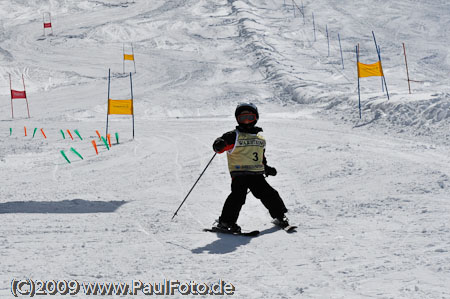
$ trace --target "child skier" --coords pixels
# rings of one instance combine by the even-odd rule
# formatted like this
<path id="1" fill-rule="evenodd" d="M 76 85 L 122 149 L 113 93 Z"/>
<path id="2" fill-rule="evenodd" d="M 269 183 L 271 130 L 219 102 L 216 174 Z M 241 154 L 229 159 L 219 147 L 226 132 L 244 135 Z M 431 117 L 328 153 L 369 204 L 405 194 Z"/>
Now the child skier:
<path id="1" fill-rule="evenodd" d="M 225 133 L 214 141 L 213 148 L 216 153 L 220 153 L 227 152 L 228 167 L 232 178 L 231 189 L 231 193 L 226 200 L 217 224 L 217 228 L 240 234 L 241 229 L 236 223 L 241 209 L 245 202 L 248 188 L 256 198 L 260 199 L 263 204 L 268 210 L 275 223 L 283 228 L 289 226 L 288 220 L 284 215 L 287 211 L 283 201 L 276 190 L 271 187 L 267 182 L 264 176 L 273 175 L 274 177 L 277 173 L 275 168 L 268 166 L 264 153 L 265 149 L 266 141 L 259 133 L 263 130 L 255 125 L 259 118 L 258 108 L 253 103 L 244 103 L 238 105 L 235 111 L 235 115 L 238 125 L 235 130 Z"/>

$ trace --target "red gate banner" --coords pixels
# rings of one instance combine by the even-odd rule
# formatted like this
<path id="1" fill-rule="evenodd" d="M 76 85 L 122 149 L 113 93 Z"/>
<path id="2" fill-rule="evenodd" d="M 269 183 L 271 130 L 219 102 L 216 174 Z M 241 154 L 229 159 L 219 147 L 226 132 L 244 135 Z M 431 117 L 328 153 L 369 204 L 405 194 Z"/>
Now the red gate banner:
<path id="1" fill-rule="evenodd" d="M 21 91 L 11 90 L 11 95 L 12 99 L 21 99 L 26 98 L 26 91 Z"/>

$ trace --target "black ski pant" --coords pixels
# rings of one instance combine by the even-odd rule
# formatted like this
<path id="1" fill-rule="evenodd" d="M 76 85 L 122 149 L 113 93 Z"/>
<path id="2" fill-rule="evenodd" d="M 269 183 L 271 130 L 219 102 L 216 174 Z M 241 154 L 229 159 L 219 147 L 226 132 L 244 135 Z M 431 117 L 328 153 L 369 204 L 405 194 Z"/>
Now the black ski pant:
<path id="1" fill-rule="evenodd" d="M 241 175 L 235 176 L 232 180 L 231 189 L 231 193 L 226 200 L 222 210 L 220 220 L 229 224 L 234 224 L 237 220 L 241 209 L 245 202 L 248 188 L 256 198 L 260 199 L 263 204 L 268 210 L 272 218 L 282 217 L 287 210 L 283 201 L 276 190 L 269 185 L 263 175 L 260 175 Z"/>

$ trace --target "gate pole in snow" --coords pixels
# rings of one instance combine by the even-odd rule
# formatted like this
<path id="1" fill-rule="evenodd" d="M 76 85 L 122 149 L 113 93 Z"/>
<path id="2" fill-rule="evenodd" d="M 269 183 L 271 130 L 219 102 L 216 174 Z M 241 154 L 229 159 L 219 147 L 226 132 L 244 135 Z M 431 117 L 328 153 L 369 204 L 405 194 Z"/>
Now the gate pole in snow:
<path id="1" fill-rule="evenodd" d="M 190 194 L 191 192 L 194 188 L 204 173 L 217 154 L 218 153 L 214 153 L 214 154 L 208 163 L 205 168 L 202 172 L 197 180 L 189 191 L 188 193 L 178 208 L 173 215 L 171 220 L 175 219 L 174 218 L 177 214 L 181 207 L 184 203 Z"/>
<path id="2" fill-rule="evenodd" d="M 133 92 L 132 79 L 132 75 L 130 71 L 130 83 L 131 93 L 131 97 L 133 108 L 132 120 L 133 124 L 132 127 L 133 125 L 133 140 L 134 138 L 135 127 L 134 122 L 134 105 Z"/>
<path id="3" fill-rule="evenodd" d="M 49 19 L 51 31 L 52 36 L 53 34 L 52 19 L 51 16 L 50 11 L 48 14 L 49 15 Z"/>
<path id="4" fill-rule="evenodd" d="M 29 106 L 28 101 L 26 96 L 25 98 L 27 106 L 28 118 L 30 118 Z M 24 90 L 25 94 L 26 93 L 26 89 L 24 81 L 24 77 L 22 73 L 22 78 Z"/>
<path id="5" fill-rule="evenodd" d="M 134 69 L 134 73 L 136 73 L 136 68 L 134 54 L 134 50 L 132 42 L 131 44 L 133 59 Z"/>
<path id="6" fill-rule="evenodd" d="M 13 98 L 11 95 L 11 104 L 12 114 L 12 118 L 14 118 L 13 109 Z M 9 73 L 10 88 L 12 94 L 12 86 L 11 79 L 11 75 Z"/>
<path id="7" fill-rule="evenodd" d="M 361 109 L 360 92 L 360 81 L 359 64 L 359 43 L 356 47 L 357 66 L 357 70 L 358 84 L 358 98 L 359 116 L 361 120 Z"/>
<path id="8" fill-rule="evenodd" d="M 381 59 L 380 50 L 377 44 L 374 32 L 373 30 L 372 33 L 375 45 L 379 60 L 381 68 L 382 71 L 382 63 Z M 386 90 L 388 101 L 389 99 L 389 95 L 387 86 L 384 74 L 384 70 L 383 72 L 383 76 L 382 77 L 384 81 L 384 83 Z"/>
<path id="9" fill-rule="evenodd" d="M 381 79 L 382 92 L 384 93 L 384 76 L 382 76 Z M 381 53 L 381 50 L 379 45 L 378 48 L 378 53 Z"/>
<path id="10" fill-rule="evenodd" d="M 338 32 L 338 37 L 340 49 L 341 59 L 342 65 L 343 70 L 344 68 L 344 64 L 342 50 L 340 36 Z"/>
<path id="11" fill-rule="evenodd" d="M 327 55 L 329 58 L 330 54 L 330 47 L 329 38 L 329 34 L 327 24 L 326 25 L 326 34 L 327 38 L 328 50 L 328 55 Z"/>
<path id="12" fill-rule="evenodd" d="M 314 36 L 314 41 L 316 41 L 316 37 L 315 26 L 314 13 L 312 13 L 313 28 Z"/>
<path id="13" fill-rule="evenodd" d="M 108 129 L 109 113 L 109 107 L 110 91 L 110 70 L 109 68 L 108 79 L 108 90 L 107 107 L 107 117 L 106 132 L 106 136 L 108 133 Z"/>
<path id="14" fill-rule="evenodd" d="M 306 24 L 305 17 L 305 13 L 304 9 L 303 0 L 301 1 L 302 9 L 302 13 L 303 17 L 304 25 Z"/>
<path id="15" fill-rule="evenodd" d="M 406 44 L 402 43 L 404 52 L 405 61 L 407 76 L 408 86 L 409 90 L 409 94 L 411 94 L 410 81 L 408 67 L 406 54 L 405 45 Z"/>

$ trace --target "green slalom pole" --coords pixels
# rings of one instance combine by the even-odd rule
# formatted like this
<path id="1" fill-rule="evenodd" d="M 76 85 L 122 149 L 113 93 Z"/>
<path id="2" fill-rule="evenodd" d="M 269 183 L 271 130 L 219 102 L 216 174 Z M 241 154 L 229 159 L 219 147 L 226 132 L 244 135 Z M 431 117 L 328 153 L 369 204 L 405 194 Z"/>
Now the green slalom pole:
<path id="1" fill-rule="evenodd" d="M 12 134 L 12 128 L 10 128 L 10 137 Z"/>
<path id="2" fill-rule="evenodd" d="M 63 150 L 60 151 L 62 155 L 70 165 L 71 162 L 70 161 L 65 154 Z"/>
<path id="3" fill-rule="evenodd" d="M 105 138 L 103 136 L 101 137 L 107 149 L 109 150 L 109 146 Z"/>
<path id="4" fill-rule="evenodd" d="M 80 139 L 81 140 L 83 140 L 78 130 L 76 128 L 74 131 L 78 136 Z"/>
<path id="5" fill-rule="evenodd" d="M 116 131 L 115 135 L 117 144 L 119 144 L 119 135 Z"/>
<path id="6" fill-rule="evenodd" d="M 37 128 L 35 128 L 33 134 L 32 138 L 34 138 L 35 134 L 37 130 Z"/>
<path id="7" fill-rule="evenodd" d="M 73 147 L 71 147 L 71 151 L 73 152 L 79 157 L 83 160 L 84 160 L 81 154 L 76 151 Z"/>
<path id="8" fill-rule="evenodd" d="M 65 139 L 65 136 L 63 130 L 61 129 L 60 131 L 62 135 L 63 139 Z"/>

